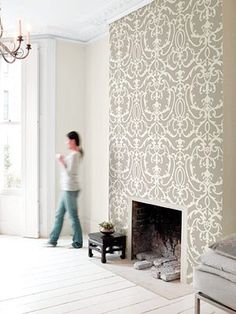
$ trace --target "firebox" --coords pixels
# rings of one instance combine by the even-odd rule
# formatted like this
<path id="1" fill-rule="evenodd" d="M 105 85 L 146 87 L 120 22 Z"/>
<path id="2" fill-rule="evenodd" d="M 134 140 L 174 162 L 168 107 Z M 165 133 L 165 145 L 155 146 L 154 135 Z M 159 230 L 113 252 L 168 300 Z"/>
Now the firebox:
<path id="1" fill-rule="evenodd" d="M 179 260 L 181 259 L 181 232 L 182 212 L 178 210 L 135 201 L 132 201 L 132 215 L 131 246 L 131 259 L 136 258 L 137 254 L 144 252 L 151 251 L 157 256 L 171 258 L 174 256 Z"/>

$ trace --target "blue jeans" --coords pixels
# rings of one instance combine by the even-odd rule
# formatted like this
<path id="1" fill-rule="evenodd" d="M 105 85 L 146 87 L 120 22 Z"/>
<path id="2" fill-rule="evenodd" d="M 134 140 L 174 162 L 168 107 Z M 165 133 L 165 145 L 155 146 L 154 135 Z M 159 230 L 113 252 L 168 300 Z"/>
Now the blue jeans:
<path id="1" fill-rule="evenodd" d="M 79 219 L 77 211 L 77 199 L 79 192 L 80 191 L 63 191 L 63 193 L 56 212 L 55 221 L 54 226 L 51 233 L 50 234 L 50 238 L 49 243 L 56 245 L 62 229 L 64 218 L 64 216 L 67 210 L 72 223 L 73 237 L 73 241 L 72 246 L 82 247 L 83 242 L 81 225 Z"/>

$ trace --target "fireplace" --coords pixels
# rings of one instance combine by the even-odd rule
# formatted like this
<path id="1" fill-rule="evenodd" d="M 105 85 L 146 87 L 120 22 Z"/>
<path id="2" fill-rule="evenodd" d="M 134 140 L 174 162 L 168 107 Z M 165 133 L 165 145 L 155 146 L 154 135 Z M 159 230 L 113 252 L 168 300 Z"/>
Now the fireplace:
<path id="1" fill-rule="evenodd" d="M 186 282 L 186 232 L 185 228 L 186 224 L 186 211 L 182 208 L 176 206 L 145 200 L 132 198 L 130 201 L 128 242 L 127 244 L 128 250 L 128 257 L 131 259 L 135 259 L 138 254 L 152 251 L 154 255 L 161 257 L 170 258 L 175 257 L 180 261 L 181 273 L 181 282 Z"/>

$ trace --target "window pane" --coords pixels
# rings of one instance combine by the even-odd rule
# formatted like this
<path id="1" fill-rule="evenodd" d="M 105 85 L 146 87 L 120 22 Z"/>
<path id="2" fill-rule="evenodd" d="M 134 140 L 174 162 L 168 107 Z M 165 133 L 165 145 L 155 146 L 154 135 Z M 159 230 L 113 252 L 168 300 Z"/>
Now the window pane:
<path id="1" fill-rule="evenodd" d="M 17 62 L 13 64 L 9 67 L 7 67 L 8 71 L 6 71 L 5 61 L 0 57 L 0 121 L 6 121 L 21 122 L 21 100 L 22 96 L 21 91 L 21 62 Z"/>
<path id="2" fill-rule="evenodd" d="M 21 187 L 21 161 L 22 163 L 21 156 L 21 126 L 18 124 L 0 124 L 0 135 L 1 133 L 0 140 L 0 189 L 13 189 Z"/>
<path id="3" fill-rule="evenodd" d="M 9 72 L 9 64 L 5 62 L 4 63 L 2 59 L 2 61 L 3 72 L 6 76 Z"/>

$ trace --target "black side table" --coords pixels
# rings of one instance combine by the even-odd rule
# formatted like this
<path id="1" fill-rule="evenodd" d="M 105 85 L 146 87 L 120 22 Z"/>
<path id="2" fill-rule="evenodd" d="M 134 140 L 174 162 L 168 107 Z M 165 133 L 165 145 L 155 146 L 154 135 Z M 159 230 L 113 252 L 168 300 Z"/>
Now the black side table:
<path id="1" fill-rule="evenodd" d="M 112 253 L 115 251 L 121 251 L 120 259 L 124 259 L 125 257 L 126 243 L 126 236 L 118 233 L 114 233 L 110 235 L 105 235 L 100 232 L 96 232 L 98 233 L 90 233 L 88 236 L 88 253 L 89 257 L 93 256 L 92 250 L 95 250 L 101 253 L 101 261 L 102 263 L 106 263 L 106 253 Z"/>

